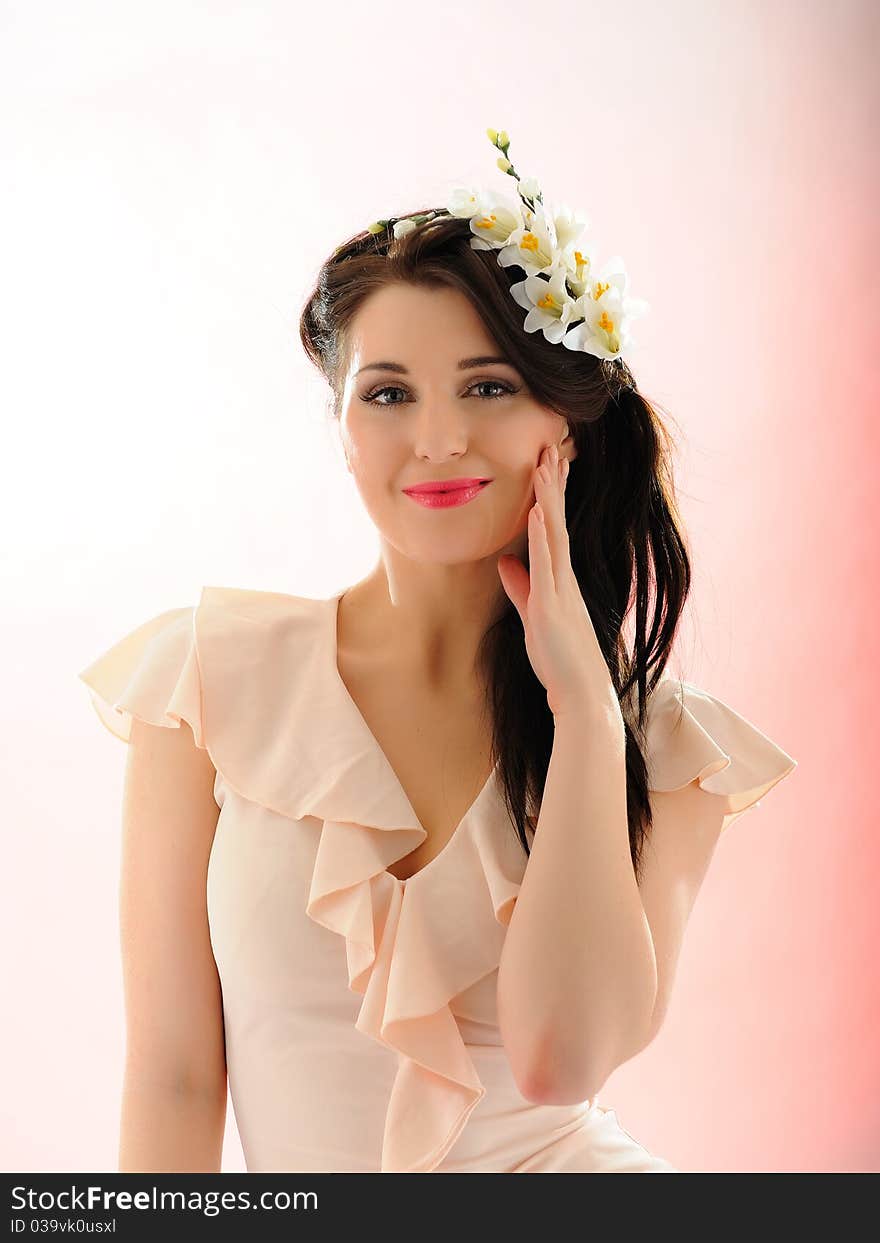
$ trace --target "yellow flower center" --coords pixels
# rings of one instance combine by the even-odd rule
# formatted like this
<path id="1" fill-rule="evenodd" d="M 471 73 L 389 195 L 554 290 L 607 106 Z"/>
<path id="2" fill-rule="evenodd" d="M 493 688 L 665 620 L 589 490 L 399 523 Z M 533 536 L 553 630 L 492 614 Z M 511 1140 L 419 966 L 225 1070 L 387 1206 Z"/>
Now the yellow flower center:
<path id="1" fill-rule="evenodd" d="M 610 287 L 610 282 L 602 283 L 600 280 L 596 285 L 593 296 L 594 296 L 594 300 L 598 300 Z"/>
<path id="2" fill-rule="evenodd" d="M 555 307 L 555 303 L 552 296 L 549 292 L 541 297 L 536 305 L 543 309 L 547 309 Z"/>
<path id="3" fill-rule="evenodd" d="M 614 329 L 614 321 L 608 315 L 607 311 L 603 310 L 602 316 L 597 322 L 598 326 L 609 333 Z"/>
<path id="4" fill-rule="evenodd" d="M 538 238 L 532 232 L 526 232 L 523 237 L 520 243 L 521 248 L 526 250 L 537 251 L 539 243 Z"/>
<path id="5" fill-rule="evenodd" d="M 484 217 L 476 222 L 477 227 L 486 228 L 492 228 L 498 218 L 493 214 L 488 217 Z"/>

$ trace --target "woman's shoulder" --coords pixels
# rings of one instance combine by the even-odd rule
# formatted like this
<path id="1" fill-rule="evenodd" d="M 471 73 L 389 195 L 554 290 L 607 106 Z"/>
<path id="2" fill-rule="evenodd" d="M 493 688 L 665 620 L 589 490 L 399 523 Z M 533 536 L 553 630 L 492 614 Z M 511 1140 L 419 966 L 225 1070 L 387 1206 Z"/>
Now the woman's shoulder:
<path id="1" fill-rule="evenodd" d="M 209 707 L 214 717 L 244 702 L 265 713 L 282 686 L 293 689 L 295 669 L 313 664 L 311 658 L 326 630 L 327 610 L 336 598 L 325 599 L 243 587 L 203 585 L 195 603 L 164 609 L 128 629 L 76 675 L 90 689 L 93 705 L 102 723 L 121 740 L 129 742 L 132 716 L 154 725 L 178 727 L 182 718 L 190 724 L 198 745 L 205 746 L 205 719 Z"/>

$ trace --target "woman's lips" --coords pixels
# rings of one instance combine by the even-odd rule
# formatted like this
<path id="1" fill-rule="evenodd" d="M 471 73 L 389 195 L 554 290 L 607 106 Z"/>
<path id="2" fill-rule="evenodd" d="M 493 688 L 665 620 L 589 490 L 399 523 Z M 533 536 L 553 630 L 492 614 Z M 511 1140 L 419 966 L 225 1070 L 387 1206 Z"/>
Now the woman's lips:
<path id="1" fill-rule="evenodd" d="M 423 506 L 431 508 L 443 508 L 462 505 L 467 503 L 488 486 L 491 481 L 487 481 L 475 485 L 443 492 L 410 492 L 406 493 L 412 500 Z"/>

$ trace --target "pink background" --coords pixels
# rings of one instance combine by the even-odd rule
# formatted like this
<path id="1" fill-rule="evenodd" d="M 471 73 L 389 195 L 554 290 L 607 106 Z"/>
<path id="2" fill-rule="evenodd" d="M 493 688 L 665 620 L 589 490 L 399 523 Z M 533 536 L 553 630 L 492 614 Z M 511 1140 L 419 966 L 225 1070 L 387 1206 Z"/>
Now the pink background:
<path id="1" fill-rule="evenodd" d="M 202 584 L 237 585 L 324 596 L 366 573 L 377 541 L 325 421 L 325 392 L 299 351 L 296 317 L 320 259 L 343 237 L 381 215 L 400 215 L 470 181 L 508 191 L 484 128 L 508 129 L 516 168 L 538 177 L 546 196 L 586 210 L 602 256 L 623 254 L 635 293 L 653 305 L 635 327 L 634 369 L 642 389 L 673 415 L 683 441 L 676 476 L 695 555 L 695 591 L 674 669 L 723 698 L 798 759 L 798 770 L 723 838 L 691 920 L 669 1018 L 653 1046 L 610 1078 L 601 1095 L 630 1133 L 683 1170 L 875 1171 L 880 1163 L 876 651 L 878 488 L 877 267 L 876 3 L 692 2 L 567 5 L 557 29 L 538 6 L 520 0 L 434 8 L 371 1 L 367 28 L 362 5 L 53 3 L 5 3 L 0 64 L 3 247 L 4 567 L 4 854 L 0 1168 L 9 1171 L 115 1171 L 124 1035 L 117 923 L 119 822 L 125 748 L 100 726 L 76 673 L 136 624 L 168 608 L 194 603 Z M 230 1107 L 224 1170 L 244 1169 Z"/>

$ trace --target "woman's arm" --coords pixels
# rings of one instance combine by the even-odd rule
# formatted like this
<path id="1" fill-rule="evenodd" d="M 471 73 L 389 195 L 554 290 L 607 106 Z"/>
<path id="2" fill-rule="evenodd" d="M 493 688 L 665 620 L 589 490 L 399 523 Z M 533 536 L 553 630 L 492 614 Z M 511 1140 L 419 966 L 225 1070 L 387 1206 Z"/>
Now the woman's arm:
<path id="1" fill-rule="evenodd" d="M 643 1048 L 658 985 L 654 945 L 632 864 L 628 835 L 624 732 L 612 712 L 559 717 L 531 853 L 501 953 L 497 989 L 499 1028 L 521 1091 L 527 1099 L 548 1103 L 568 1103 L 590 1099 L 614 1068 Z"/>
<path id="2" fill-rule="evenodd" d="M 206 750 L 196 747 L 190 727 L 184 722 L 179 729 L 148 725 L 134 718 L 126 764 L 120 894 L 120 928 L 127 1034 L 119 1150 L 119 1172 L 220 1172 L 227 1091 L 222 995 L 210 942 L 206 900 L 207 866 L 219 812 L 213 793 L 215 770 Z"/>

